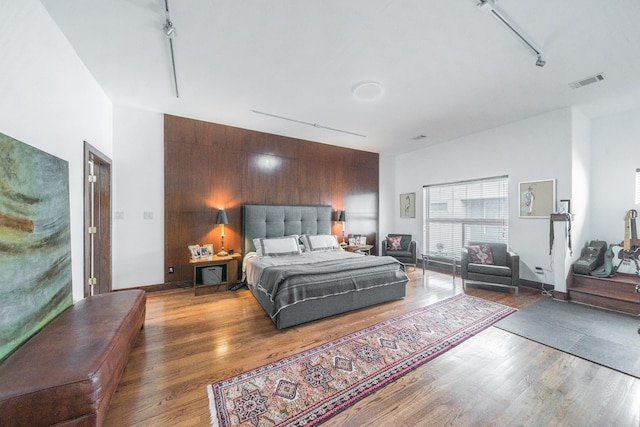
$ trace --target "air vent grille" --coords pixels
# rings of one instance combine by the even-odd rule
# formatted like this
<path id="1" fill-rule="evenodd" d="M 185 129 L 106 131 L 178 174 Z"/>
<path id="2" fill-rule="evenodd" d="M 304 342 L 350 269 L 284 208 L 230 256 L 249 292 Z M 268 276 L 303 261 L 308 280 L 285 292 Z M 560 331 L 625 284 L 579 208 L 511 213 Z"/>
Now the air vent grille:
<path id="1" fill-rule="evenodd" d="M 580 88 L 584 86 L 602 81 L 606 78 L 605 77 L 604 73 L 601 73 L 597 74 L 575 82 L 569 83 L 569 86 L 574 89 Z"/>

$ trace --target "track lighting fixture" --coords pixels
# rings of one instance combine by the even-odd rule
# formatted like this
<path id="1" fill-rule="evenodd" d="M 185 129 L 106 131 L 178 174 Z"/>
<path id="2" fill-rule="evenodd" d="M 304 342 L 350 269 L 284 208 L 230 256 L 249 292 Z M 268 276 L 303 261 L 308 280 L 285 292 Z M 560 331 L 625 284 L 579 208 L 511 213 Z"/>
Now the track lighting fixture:
<path id="1" fill-rule="evenodd" d="M 163 32 L 164 30 L 166 36 L 170 38 L 173 38 L 175 35 L 175 28 L 173 27 L 173 23 L 168 19 L 167 19 L 165 24 L 163 27 Z"/>
<path id="2" fill-rule="evenodd" d="M 312 126 L 318 128 L 329 130 L 342 133 L 356 136 L 366 138 L 366 135 L 361 134 L 345 130 L 338 129 L 330 127 L 315 123 L 308 122 L 292 118 L 282 116 L 266 112 L 255 110 L 250 110 L 254 113 L 285 120 L 302 124 Z"/>
<path id="3" fill-rule="evenodd" d="M 175 28 L 170 18 L 170 13 L 168 0 L 165 0 L 165 12 L 166 20 L 164 26 L 162 27 L 164 34 L 168 37 L 170 50 L 171 60 L 175 90 L 176 98 L 179 98 L 179 92 L 177 78 L 175 60 L 175 56 L 174 49 L 173 40 L 175 36 Z"/>
<path id="4" fill-rule="evenodd" d="M 479 0 L 477 6 L 479 9 L 490 13 L 510 30 L 529 48 L 537 55 L 536 66 L 543 67 L 547 62 L 542 58 L 542 54 L 532 41 L 525 35 L 523 31 L 519 29 L 517 25 L 503 12 L 497 9 L 496 4 L 498 0 Z"/>

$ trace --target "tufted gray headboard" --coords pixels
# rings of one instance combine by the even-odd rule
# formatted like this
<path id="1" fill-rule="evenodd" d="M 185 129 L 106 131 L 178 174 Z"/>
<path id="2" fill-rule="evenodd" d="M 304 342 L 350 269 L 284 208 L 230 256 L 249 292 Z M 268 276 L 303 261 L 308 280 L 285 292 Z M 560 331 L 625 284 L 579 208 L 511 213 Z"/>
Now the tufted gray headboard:
<path id="1" fill-rule="evenodd" d="M 243 255 L 256 250 L 253 244 L 253 238 L 262 238 L 279 237 L 296 234 L 331 234 L 332 216 L 332 207 L 327 205 L 267 205 L 245 204 L 242 208 L 242 245 Z"/>

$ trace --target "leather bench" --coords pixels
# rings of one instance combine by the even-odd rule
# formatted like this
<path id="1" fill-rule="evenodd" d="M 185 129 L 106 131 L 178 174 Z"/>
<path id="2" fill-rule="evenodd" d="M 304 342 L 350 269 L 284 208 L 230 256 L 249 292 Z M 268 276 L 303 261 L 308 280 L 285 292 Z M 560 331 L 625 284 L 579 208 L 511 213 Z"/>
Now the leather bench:
<path id="1" fill-rule="evenodd" d="M 52 425 L 77 426 L 98 426 L 102 425 L 111 400 L 144 322 L 146 307 L 146 294 L 140 290 L 130 290 L 92 296 L 77 302 L 54 319 L 13 353 L 0 363 L 0 426 L 41 426 Z"/>

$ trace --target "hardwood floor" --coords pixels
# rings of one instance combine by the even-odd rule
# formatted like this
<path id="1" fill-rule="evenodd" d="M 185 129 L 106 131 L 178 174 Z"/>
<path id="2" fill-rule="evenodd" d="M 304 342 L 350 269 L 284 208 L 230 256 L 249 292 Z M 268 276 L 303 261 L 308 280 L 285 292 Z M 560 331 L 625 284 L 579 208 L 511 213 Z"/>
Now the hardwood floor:
<path id="1" fill-rule="evenodd" d="M 428 271 L 424 279 L 420 268 L 412 272 L 405 299 L 278 331 L 248 290 L 227 291 L 196 297 L 191 289 L 147 294 L 147 311 L 146 322 L 110 406 L 104 426 L 210 426 L 206 386 L 213 382 L 296 353 L 394 316 L 462 292 L 460 278 L 453 284 L 451 276 Z M 366 398 L 326 422 L 326 426 L 513 426 L 640 426 L 640 380 L 572 356 L 496 328 L 490 327 Z M 538 290 L 522 289 L 517 297 L 502 290 L 468 288 L 467 294 L 520 308 L 543 297 Z"/>

